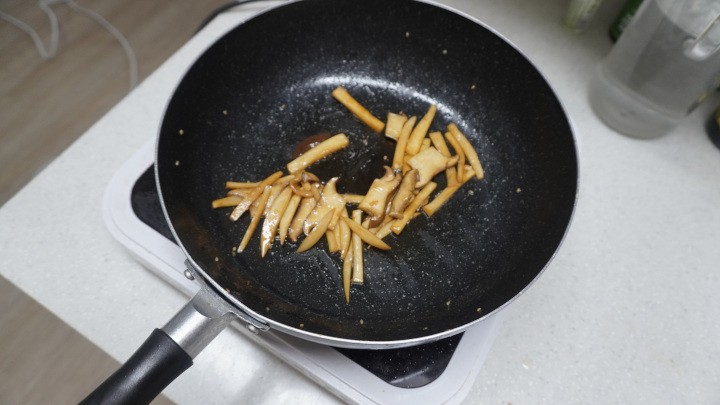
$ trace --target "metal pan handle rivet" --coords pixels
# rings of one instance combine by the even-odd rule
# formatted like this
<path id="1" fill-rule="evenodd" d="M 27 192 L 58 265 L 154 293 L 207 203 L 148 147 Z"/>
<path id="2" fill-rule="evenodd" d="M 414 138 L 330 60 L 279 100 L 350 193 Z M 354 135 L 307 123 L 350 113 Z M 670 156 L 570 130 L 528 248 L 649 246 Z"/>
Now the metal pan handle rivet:
<path id="1" fill-rule="evenodd" d="M 193 275 L 189 270 L 185 270 L 184 272 L 184 276 L 188 279 L 190 280 L 194 280 L 195 279 Z"/>
<path id="2" fill-rule="evenodd" d="M 259 332 L 258 328 L 251 324 L 246 324 L 247 329 L 252 333 L 257 335 Z"/>

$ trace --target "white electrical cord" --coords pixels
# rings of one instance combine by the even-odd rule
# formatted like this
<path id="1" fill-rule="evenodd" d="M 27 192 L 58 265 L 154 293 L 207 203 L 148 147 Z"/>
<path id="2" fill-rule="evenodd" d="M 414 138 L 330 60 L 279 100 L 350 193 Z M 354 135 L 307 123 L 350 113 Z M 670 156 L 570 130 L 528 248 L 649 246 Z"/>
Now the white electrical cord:
<path id="1" fill-rule="evenodd" d="M 51 31 L 50 46 L 46 48 L 36 31 L 27 24 L 11 15 L 4 12 L 0 11 L 0 18 L 9 22 L 28 34 L 32 39 L 37 49 L 40 56 L 43 60 L 48 60 L 54 57 L 57 52 L 59 37 L 58 19 L 50 5 L 61 4 L 66 4 L 73 10 L 93 20 L 115 37 L 125 52 L 129 66 L 129 89 L 131 90 L 137 85 L 138 79 L 138 73 L 137 60 L 133 49 L 126 37 L 115 27 L 99 14 L 91 10 L 79 5 L 73 0 L 38 0 L 38 7 L 42 9 L 49 18 L 51 27 Z"/>
<path id="2" fill-rule="evenodd" d="M 7 21 L 28 34 L 33 41 L 41 58 L 44 60 L 48 60 L 56 55 L 59 37 L 58 20 L 56 15 L 48 5 L 42 1 L 38 1 L 38 5 L 45 13 L 50 21 L 51 29 L 50 47 L 46 49 L 42 41 L 36 31 L 32 29 L 29 25 L 11 15 L 0 10 L 0 18 Z"/>

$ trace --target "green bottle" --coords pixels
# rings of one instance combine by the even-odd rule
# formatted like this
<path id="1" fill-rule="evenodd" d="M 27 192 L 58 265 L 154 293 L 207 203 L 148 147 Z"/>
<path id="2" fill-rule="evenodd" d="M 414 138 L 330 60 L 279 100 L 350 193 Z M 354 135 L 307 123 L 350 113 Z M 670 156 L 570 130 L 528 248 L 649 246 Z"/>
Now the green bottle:
<path id="1" fill-rule="evenodd" d="M 615 43 L 625 28 L 629 23 L 632 19 L 640 5 L 642 4 L 643 0 L 628 0 L 616 19 L 613 23 L 609 31 L 610 38 Z"/>

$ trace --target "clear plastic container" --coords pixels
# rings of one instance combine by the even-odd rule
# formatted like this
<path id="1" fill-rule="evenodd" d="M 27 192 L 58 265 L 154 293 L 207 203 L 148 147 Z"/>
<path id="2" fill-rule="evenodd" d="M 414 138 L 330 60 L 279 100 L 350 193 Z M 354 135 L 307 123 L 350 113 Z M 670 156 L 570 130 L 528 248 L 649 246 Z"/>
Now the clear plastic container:
<path id="1" fill-rule="evenodd" d="M 626 135 L 641 138 L 652 138 L 662 136 L 671 130 L 691 112 L 712 91 L 719 86 L 720 72 L 720 0 L 646 0 L 596 73 L 590 88 L 590 102 L 597 115 L 610 127 Z"/>

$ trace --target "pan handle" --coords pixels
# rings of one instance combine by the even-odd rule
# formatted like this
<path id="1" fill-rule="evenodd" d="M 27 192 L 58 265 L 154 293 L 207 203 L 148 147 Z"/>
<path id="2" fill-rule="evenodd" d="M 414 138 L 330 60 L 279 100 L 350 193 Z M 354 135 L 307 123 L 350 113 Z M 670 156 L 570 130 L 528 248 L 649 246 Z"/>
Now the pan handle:
<path id="1" fill-rule="evenodd" d="M 80 404 L 148 404 L 166 387 L 176 378 L 192 365 L 192 359 L 198 354 L 224 329 L 237 317 L 223 300 L 203 287 L 162 329 L 155 329 L 150 336 L 134 354 L 113 374 L 87 397 Z"/>
<path id="2" fill-rule="evenodd" d="M 172 381 L 192 365 L 192 358 L 173 341 L 166 333 L 159 329 L 155 329 L 150 336 L 134 354 L 113 374 L 79 404 L 148 404 Z"/>

